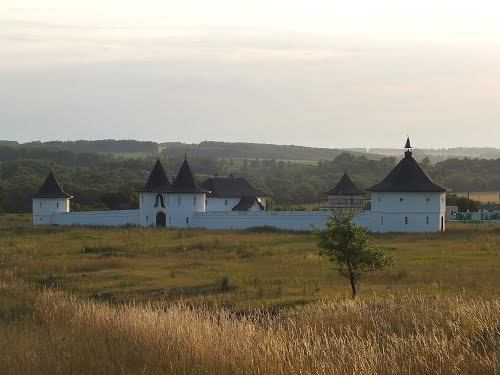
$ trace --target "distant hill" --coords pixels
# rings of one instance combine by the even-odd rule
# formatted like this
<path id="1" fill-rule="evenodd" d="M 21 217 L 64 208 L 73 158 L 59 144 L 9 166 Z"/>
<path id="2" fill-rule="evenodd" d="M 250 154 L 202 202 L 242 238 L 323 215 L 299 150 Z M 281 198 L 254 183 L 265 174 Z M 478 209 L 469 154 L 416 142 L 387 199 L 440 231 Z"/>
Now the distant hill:
<path id="1" fill-rule="evenodd" d="M 420 160 L 428 156 L 433 163 L 451 158 L 465 158 L 496 159 L 500 158 L 500 148 L 484 147 L 456 147 L 454 148 L 430 149 L 424 149 L 418 148 L 414 149 L 414 156 Z M 381 148 L 371 148 L 367 152 L 388 156 L 396 156 L 401 154 L 401 149 Z"/>
<path id="2" fill-rule="evenodd" d="M 168 157 L 178 157 L 187 154 L 193 157 L 211 157 L 245 159 L 268 159 L 273 160 L 306 161 L 332 160 L 348 150 L 329 148 L 319 148 L 289 145 L 261 144 L 262 143 L 222 142 L 206 141 L 198 144 L 189 144 L 177 142 L 169 142 L 160 144 L 163 156 Z M 381 155 L 350 150 L 348 152 L 356 156 L 363 155 L 370 159 L 380 159 Z"/>
<path id="3" fill-rule="evenodd" d="M 7 146 L 29 148 L 38 148 L 58 150 L 67 150 L 80 153 L 103 153 L 126 154 L 139 154 L 156 155 L 159 151 L 159 145 L 155 142 L 147 141 L 125 140 L 116 140 L 109 139 L 105 140 L 97 140 L 55 141 L 41 142 L 39 141 L 23 143 L 22 144 L 12 141 L 0 141 L 0 146 Z"/>

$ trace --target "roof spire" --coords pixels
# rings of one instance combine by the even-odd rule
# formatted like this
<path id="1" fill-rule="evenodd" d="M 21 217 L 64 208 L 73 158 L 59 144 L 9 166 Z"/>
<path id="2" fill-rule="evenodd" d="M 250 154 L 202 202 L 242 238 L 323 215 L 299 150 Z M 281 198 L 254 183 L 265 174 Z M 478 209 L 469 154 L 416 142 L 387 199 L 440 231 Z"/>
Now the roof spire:
<path id="1" fill-rule="evenodd" d="M 409 136 L 407 136 L 407 138 L 405 146 L 406 151 L 405 152 L 405 158 L 410 158 L 412 155 L 412 151 L 411 153 L 412 147 L 412 145 L 411 147 Z"/>
<path id="2" fill-rule="evenodd" d="M 408 149 L 408 151 L 413 147 L 411 146 L 409 136 L 407 136 L 406 144 L 405 144 L 404 148 Z"/>

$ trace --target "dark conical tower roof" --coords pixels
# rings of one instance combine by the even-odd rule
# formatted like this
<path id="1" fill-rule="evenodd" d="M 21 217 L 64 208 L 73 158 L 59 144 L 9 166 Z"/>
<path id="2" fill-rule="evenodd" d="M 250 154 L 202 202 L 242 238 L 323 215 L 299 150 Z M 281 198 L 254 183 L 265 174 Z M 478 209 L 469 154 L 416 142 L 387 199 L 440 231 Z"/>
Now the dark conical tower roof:
<path id="1" fill-rule="evenodd" d="M 179 172 L 172 185 L 173 189 L 172 188 L 171 192 L 182 193 L 199 193 L 208 192 L 201 188 L 200 188 L 192 171 L 187 159 L 185 159 L 181 166 Z"/>
<path id="2" fill-rule="evenodd" d="M 69 193 L 64 192 L 61 186 L 57 181 L 54 176 L 52 172 L 50 172 L 45 181 L 40 188 L 38 192 L 33 195 L 33 198 L 73 198 Z"/>
<path id="3" fill-rule="evenodd" d="M 446 192 L 446 189 L 434 183 L 431 179 L 421 168 L 412 156 L 412 152 L 408 150 L 405 152 L 405 156 L 392 170 L 383 181 L 367 189 L 368 191 L 377 192 Z M 409 145 L 409 139 L 406 144 Z"/>
<path id="4" fill-rule="evenodd" d="M 346 172 L 344 174 L 339 181 L 335 187 L 327 192 L 328 195 L 364 195 L 364 192 L 358 188 L 356 186 Z"/>
<path id="5" fill-rule="evenodd" d="M 168 178 L 159 158 L 158 158 L 154 166 L 144 187 L 141 191 L 148 192 L 164 192 L 168 191 L 171 187 Z"/>

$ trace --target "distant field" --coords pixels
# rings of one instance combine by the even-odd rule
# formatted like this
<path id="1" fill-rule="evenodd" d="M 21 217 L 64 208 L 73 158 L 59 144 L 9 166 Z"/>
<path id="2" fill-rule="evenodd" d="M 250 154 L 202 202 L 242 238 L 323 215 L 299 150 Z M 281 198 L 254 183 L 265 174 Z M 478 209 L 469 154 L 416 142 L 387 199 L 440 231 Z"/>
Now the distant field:
<path id="1" fill-rule="evenodd" d="M 160 300 L 216 304 L 221 303 L 233 309 L 244 310 L 265 306 L 275 308 L 306 303 L 324 298 L 349 295 L 348 283 L 339 277 L 327 260 L 318 256 L 315 239 L 310 233 L 267 233 L 190 230 L 161 230 L 138 228 L 113 229 L 69 227 L 32 227 L 27 215 L 0 215 L 0 256 L 3 272 L 9 272 L 26 281 L 47 286 L 55 286 L 82 296 L 114 302 Z M 376 236 L 375 243 L 396 257 L 396 267 L 370 276 L 361 284 L 360 295 L 399 293 L 411 289 L 426 294 L 453 294 L 459 292 L 489 296 L 496 294 L 500 284 L 499 229 L 487 232 L 488 225 L 475 230 L 450 230 L 442 234 L 392 234 Z M 228 288 L 221 286 L 223 277 L 228 279 Z"/>
<path id="2" fill-rule="evenodd" d="M 31 227 L 29 215 L 0 215 L 0 373 L 25 374 L 190 373 L 194 374 L 275 373 L 307 373 L 330 374 L 361 373 L 493 373 L 498 366 L 498 328 L 500 324 L 500 225 L 450 225 L 448 232 L 432 234 L 391 234 L 375 236 L 374 242 L 396 258 L 395 267 L 369 276 L 362 281 L 358 301 L 348 299 L 349 287 L 326 259 L 318 256 L 315 239 L 310 233 L 205 231 L 131 228 Z"/>
<path id="3" fill-rule="evenodd" d="M 468 193 L 470 195 L 470 199 L 471 199 L 482 202 L 483 203 L 500 203 L 500 191 L 491 191 L 489 192 L 471 192 L 469 193 L 465 192 L 461 192 L 455 193 L 459 196 L 463 196 L 467 197 Z"/>

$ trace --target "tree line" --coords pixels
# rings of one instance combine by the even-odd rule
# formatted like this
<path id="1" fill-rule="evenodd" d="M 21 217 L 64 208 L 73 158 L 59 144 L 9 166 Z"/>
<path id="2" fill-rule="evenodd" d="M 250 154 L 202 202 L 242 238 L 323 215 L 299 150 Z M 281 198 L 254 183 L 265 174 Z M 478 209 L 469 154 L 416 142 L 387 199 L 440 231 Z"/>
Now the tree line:
<path id="1" fill-rule="evenodd" d="M 25 148 L 0 146 L 0 210 L 8 212 L 31 212 L 31 195 L 39 188 L 49 171 L 53 172 L 66 191 L 74 195 L 73 205 L 74 209 L 113 209 L 137 207 L 137 189 L 144 185 L 154 163 L 154 157 L 142 157 L 128 158 L 98 153 L 78 152 L 49 148 Z M 289 161 L 260 159 L 235 159 L 189 156 L 190 162 L 200 181 L 215 175 L 226 176 L 230 174 L 247 178 L 264 195 L 270 198 L 270 203 L 276 207 L 286 208 L 294 205 L 315 203 L 325 197 L 324 193 L 334 186 L 346 170 L 358 187 L 365 189 L 384 178 L 399 160 L 393 157 L 386 157 L 376 160 L 348 153 L 342 153 L 333 159 L 310 163 L 298 163 Z M 470 159 L 449 159 L 432 165 L 424 159 L 421 165 L 434 181 L 454 191 L 500 191 L 500 160 Z M 184 156 L 161 158 L 170 178 L 175 176 Z"/>

